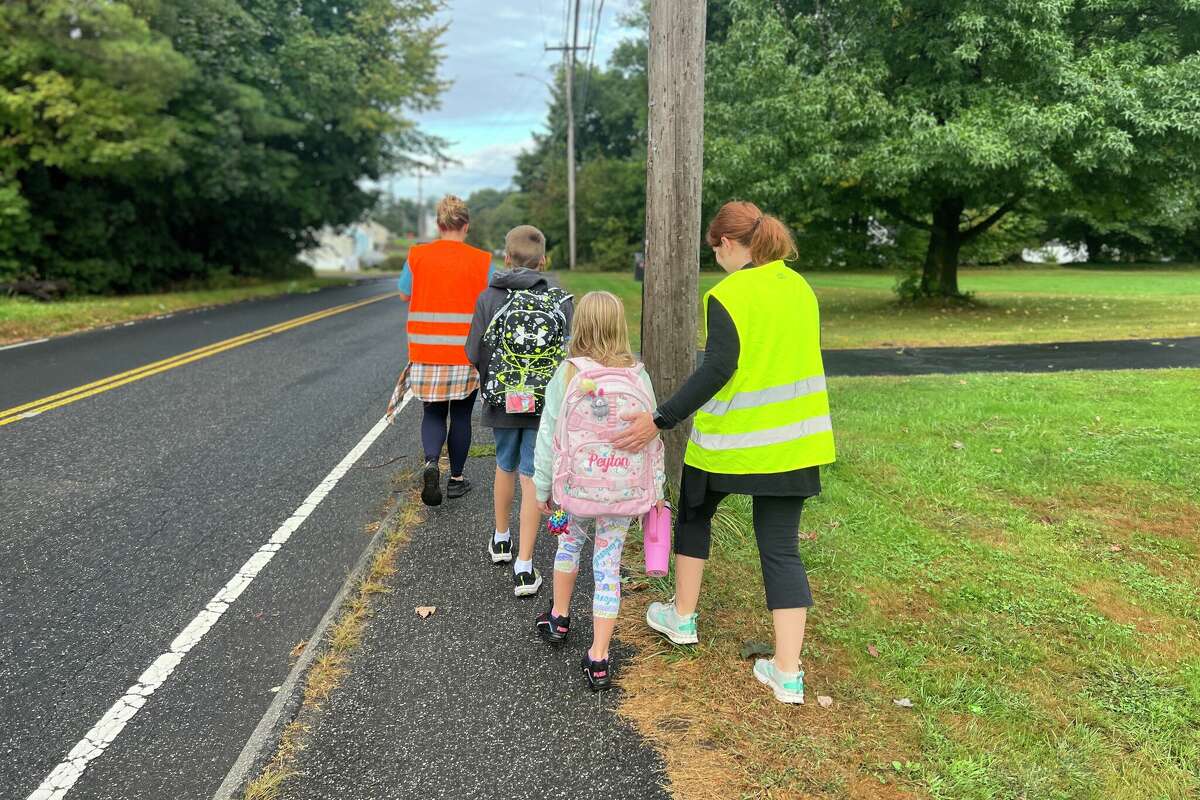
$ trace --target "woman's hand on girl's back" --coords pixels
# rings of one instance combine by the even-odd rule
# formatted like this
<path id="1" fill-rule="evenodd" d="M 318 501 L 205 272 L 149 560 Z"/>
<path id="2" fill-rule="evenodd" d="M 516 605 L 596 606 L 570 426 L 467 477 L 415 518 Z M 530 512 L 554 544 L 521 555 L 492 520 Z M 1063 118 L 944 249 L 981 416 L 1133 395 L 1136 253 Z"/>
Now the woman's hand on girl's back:
<path id="1" fill-rule="evenodd" d="M 620 415 L 621 419 L 630 421 L 630 425 L 613 441 L 614 446 L 621 450 L 632 452 L 638 452 L 644 449 L 659 433 L 658 429 L 654 422 L 652 414 L 645 412 L 636 413 L 632 412 L 625 412 Z"/>

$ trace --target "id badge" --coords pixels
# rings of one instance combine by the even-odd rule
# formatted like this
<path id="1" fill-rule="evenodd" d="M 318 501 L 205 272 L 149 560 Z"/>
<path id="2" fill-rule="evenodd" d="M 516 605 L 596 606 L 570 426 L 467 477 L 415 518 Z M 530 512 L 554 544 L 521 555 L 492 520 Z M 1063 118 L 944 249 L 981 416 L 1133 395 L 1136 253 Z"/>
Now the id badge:
<path id="1" fill-rule="evenodd" d="M 505 408 L 507 413 L 512 414 L 530 414 L 535 413 L 536 407 L 536 397 L 533 391 L 521 389 L 516 390 L 510 390 L 505 393 Z"/>

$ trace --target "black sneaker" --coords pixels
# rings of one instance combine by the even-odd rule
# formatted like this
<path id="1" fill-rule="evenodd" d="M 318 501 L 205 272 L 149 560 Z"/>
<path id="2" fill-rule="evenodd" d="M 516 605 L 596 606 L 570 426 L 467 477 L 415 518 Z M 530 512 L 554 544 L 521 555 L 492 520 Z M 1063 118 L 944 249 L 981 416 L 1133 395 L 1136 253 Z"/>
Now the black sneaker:
<path id="1" fill-rule="evenodd" d="M 511 562 L 513 557 L 511 540 L 498 541 L 494 534 L 489 543 L 488 550 L 493 564 L 504 562 Z"/>
<path id="2" fill-rule="evenodd" d="M 427 462 L 423 471 L 423 486 L 421 494 L 421 500 L 427 506 L 439 506 L 442 502 L 442 493 L 440 487 L 440 470 L 436 462 Z"/>
<path id="3" fill-rule="evenodd" d="M 592 660 L 589 653 L 585 652 L 581 662 L 581 668 L 591 690 L 599 692 L 611 688 L 611 672 L 608 658 L 598 662 Z"/>
<path id="4" fill-rule="evenodd" d="M 450 478 L 447 483 L 446 495 L 448 499 L 456 499 L 461 497 L 468 493 L 472 488 L 470 483 L 466 478 L 456 479 Z"/>
<path id="5" fill-rule="evenodd" d="M 563 642 L 568 638 L 570 622 L 569 617 L 562 617 L 554 615 L 550 610 L 538 615 L 535 621 L 535 627 L 540 636 L 549 643 L 556 644 Z"/>
<path id="6" fill-rule="evenodd" d="M 518 597 L 532 596 L 537 594 L 542 584 L 542 578 L 539 572 L 535 568 L 531 571 L 519 572 L 514 574 L 514 595 Z"/>

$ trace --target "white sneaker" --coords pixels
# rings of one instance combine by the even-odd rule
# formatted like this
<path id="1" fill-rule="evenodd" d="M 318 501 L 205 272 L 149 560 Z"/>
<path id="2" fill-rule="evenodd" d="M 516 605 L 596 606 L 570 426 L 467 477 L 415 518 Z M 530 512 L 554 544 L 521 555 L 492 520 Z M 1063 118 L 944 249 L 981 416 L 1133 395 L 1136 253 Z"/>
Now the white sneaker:
<path id="1" fill-rule="evenodd" d="M 756 660 L 754 667 L 754 675 L 759 682 L 772 688 L 777 700 L 784 703 L 797 704 L 804 704 L 803 670 L 790 674 L 779 671 L 774 664 L 773 659 L 765 659 L 761 658 Z"/>
<path id="2" fill-rule="evenodd" d="M 665 636 L 676 645 L 698 644 L 697 624 L 698 614 L 694 612 L 686 617 L 681 617 L 677 612 L 674 602 L 666 603 L 655 602 L 649 605 L 646 615 L 646 621 L 649 627 Z"/>

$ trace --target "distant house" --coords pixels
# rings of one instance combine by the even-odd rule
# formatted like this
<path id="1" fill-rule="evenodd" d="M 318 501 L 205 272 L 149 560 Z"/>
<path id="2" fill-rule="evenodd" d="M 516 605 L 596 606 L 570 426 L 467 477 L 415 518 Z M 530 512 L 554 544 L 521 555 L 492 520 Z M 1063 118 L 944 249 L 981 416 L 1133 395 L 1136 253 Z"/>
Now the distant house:
<path id="1" fill-rule="evenodd" d="M 317 244 L 300 255 L 300 260 L 317 270 L 355 272 L 366 266 L 372 266 L 381 262 L 387 257 L 385 251 L 392 234 L 388 229 L 373 220 L 357 223 L 340 230 L 329 227 L 322 228 L 316 235 Z"/>

